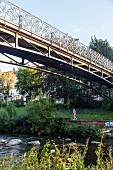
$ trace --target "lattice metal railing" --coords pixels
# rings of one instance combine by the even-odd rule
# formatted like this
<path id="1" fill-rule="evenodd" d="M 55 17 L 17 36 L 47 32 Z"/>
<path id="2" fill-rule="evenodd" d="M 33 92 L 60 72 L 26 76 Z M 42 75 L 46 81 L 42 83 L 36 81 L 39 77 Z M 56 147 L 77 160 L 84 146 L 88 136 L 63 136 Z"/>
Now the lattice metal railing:
<path id="1" fill-rule="evenodd" d="M 108 69 L 109 70 L 113 71 L 113 65 L 112 61 L 108 59 L 102 55 L 93 50 L 86 46 L 81 43 L 67 34 L 64 33 L 55 28 L 43 21 L 29 13 L 11 3 L 6 0 L 0 0 L 0 18 L 1 18 L 10 22 L 18 26 L 19 27 L 29 31 L 40 36 L 41 37 L 50 41 L 53 43 L 55 43 L 61 47 L 65 48 L 68 50 L 72 51 L 72 52 L 82 56 L 84 59 L 88 59 L 96 64 Z"/>

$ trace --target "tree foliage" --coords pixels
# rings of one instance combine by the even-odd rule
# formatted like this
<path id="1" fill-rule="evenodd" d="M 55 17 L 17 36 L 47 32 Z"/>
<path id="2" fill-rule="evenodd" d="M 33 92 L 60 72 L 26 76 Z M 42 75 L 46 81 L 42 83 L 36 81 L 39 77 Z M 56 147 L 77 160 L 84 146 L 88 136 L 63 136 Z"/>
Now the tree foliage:
<path id="1" fill-rule="evenodd" d="M 69 80 L 68 79 L 57 76 L 50 74 L 48 74 L 47 73 L 44 84 L 45 82 L 44 92 L 48 94 L 49 94 L 49 96 L 53 99 L 58 99 L 63 98 L 64 100 L 64 104 L 67 106 L 71 106 L 76 105 L 76 107 L 79 103 L 81 106 L 81 101 L 80 103 L 77 101 L 81 100 L 83 101 L 82 98 L 84 98 L 85 95 L 85 99 L 87 99 L 91 101 L 91 94 L 92 92 L 87 88 L 73 81 Z M 86 104 L 86 101 L 85 102 Z"/>
<path id="2" fill-rule="evenodd" d="M 8 95 L 9 95 L 9 92 L 11 88 L 13 88 L 16 81 L 16 77 L 13 71 L 8 71 L 10 72 L 4 72 L 2 75 L 2 87 L 3 85 L 2 89 L 3 88 L 5 93 Z"/>
<path id="3" fill-rule="evenodd" d="M 89 43 L 89 47 L 101 54 L 109 59 L 113 61 L 113 48 L 112 48 L 107 40 L 97 39 L 95 35 L 94 37 L 91 37 L 91 42 Z"/>
<path id="4" fill-rule="evenodd" d="M 40 89 L 43 82 L 41 81 L 43 81 L 42 78 L 42 73 L 36 70 L 23 68 L 19 68 L 17 72 L 17 81 L 15 85 L 15 86 L 19 92 L 20 94 L 24 95 L 26 94 L 31 97 L 32 94 L 37 95 L 38 95 L 39 91 L 39 89 Z"/>
<path id="5" fill-rule="evenodd" d="M 31 125 L 30 131 L 31 129 L 32 133 L 34 131 L 36 131 L 40 129 L 41 131 L 41 129 L 43 130 L 47 129 L 45 127 L 47 123 L 47 119 L 51 116 L 51 113 L 53 109 L 53 106 L 50 100 L 47 96 L 44 99 L 42 92 L 40 92 L 39 97 L 39 99 L 34 101 L 32 100 L 31 100 L 27 103 L 26 108 L 28 115 L 28 120 Z"/>
<path id="6" fill-rule="evenodd" d="M 64 98 L 64 102 L 66 103 L 70 100 L 73 100 L 75 93 L 76 90 L 78 86 L 75 82 L 71 81 L 61 77 L 50 74 L 46 74 L 46 77 L 44 81 L 45 81 L 45 85 L 44 92 L 45 92 L 54 99 L 57 99 Z"/>
<path id="7" fill-rule="evenodd" d="M 113 48 L 112 48 L 107 40 L 97 39 L 95 35 L 94 37 L 91 37 L 91 41 L 89 45 L 89 47 L 101 54 L 109 59 L 113 61 Z M 109 93 L 108 90 L 109 92 L 108 88 L 102 85 L 101 88 L 101 90 L 105 93 L 103 94 L 108 94 Z"/>

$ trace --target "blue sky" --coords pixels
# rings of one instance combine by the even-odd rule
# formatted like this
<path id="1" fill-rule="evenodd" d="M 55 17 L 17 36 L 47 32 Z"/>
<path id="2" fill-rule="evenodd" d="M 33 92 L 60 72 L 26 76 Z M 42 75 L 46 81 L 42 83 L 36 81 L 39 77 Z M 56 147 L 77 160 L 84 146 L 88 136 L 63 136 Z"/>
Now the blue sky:
<path id="1" fill-rule="evenodd" d="M 79 38 L 80 42 L 86 45 L 88 45 L 91 40 L 91 36 L 95 36 L 104 40 L 107 39 L 112 47 L 113 45 L 113 0 L 28 0 L 11 0 L 9 1 L 16 5 L 34 15 L 43 20 L 49 24 L 64 32 L 69 34 L 70 35 L 74 38 Z"/>

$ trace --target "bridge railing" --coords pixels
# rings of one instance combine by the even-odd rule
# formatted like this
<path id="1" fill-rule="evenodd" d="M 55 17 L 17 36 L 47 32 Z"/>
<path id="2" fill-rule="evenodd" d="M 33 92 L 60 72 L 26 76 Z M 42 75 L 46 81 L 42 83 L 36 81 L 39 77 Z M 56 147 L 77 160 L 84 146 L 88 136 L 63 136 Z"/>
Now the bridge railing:
<path id="1" fill-rule="evenodd" d="M 38 18 L 29 13 L 22 9 L 11 3 L 6 0 L 0 0 L 0 18 L 1 18 L 10 22 L 13 24 L 17 25 L 19 27 L 29 31 L 47 40 L 71 51 L 80 55 L 86 59 L 88 59 L 92 62 L 101 66 L 108 69 L 108 70 L 113 71 L 113 65 L 112 61 L 108 59 L 102 55 L 93 50 L 81 43 L 76 39 L 73 38 L 67 34 L 64 33 L 52 26 Z"/>

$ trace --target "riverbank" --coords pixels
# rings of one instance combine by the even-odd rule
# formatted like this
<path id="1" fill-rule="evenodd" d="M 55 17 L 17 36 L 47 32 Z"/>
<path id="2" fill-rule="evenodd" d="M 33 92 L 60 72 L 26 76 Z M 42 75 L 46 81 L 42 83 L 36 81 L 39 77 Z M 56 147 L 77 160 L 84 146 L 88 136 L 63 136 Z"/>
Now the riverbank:
<path id="1" fill-rule="evenodd" d="M 9 142 L 13 139 L 17 139 L 21 140 L 21 144 L 17 145 L 6 145 L 2 146 L 1 150 L 0 167 L 2 169 L 8 169 L 12 170 L 15 169 L 19 170 L 28 168 L 31 169 L 44 169 L 46 168 L 47 170 L 52 169 L 70 169 L 75 169 L 75 165 L 79 170 L 85 169 L 83 170 L 89 170 L 93 168 L 95 170 L 97 169 L 97 167 L 102 169 L 103 168 L 105 169 L 110 168 L 111 170 L 112 165 L 108 163 L 112 162 L 112 156 L 109 160 L 109 155 L 106 154 L 106 152 L 110 146 L 113 142 L 113 139 L 103 139 L 101 143 L 101 138 L 95 138 L 91 139 L 88 141 L 84 138 L 66 138 L 56 137 L 56 138 L 45 136 L 40 136 L 40 137 L 28 135 L 23 135 L 19 134 L 17 135 L 0 135 L 0 138 L 4 139 Z M 30 141 L 37 141 L 38 139 L 41 148 L 40 152 L 36 146 L 32 148 L 32 147 L 26 144 Z M 103 153 L 104 151 L 104 157 L 101 153 Z M 6 156 L 2 157 L 4 156 L 2 155 L 8 155 Z M 105 159 L 106 156 L 107 159 Z M 103 147 L 104 144 L 104 149 Z M 98 160 L 99 162 L 96 161 Z"/>
<path id="2" fill-rule="evenodd" d="M 48 111 L 48 106 L 44 105 L 43 107 L 38 107 L 37 109 L 37 103 L 32 103 L 26 107 L 17 108 L 12 105 L 8 105 L 8 109 L 6 108 L 1 108 L 0 111 L 0 132 L 3 133 L 16 133 L 27 134 L 25 133 L 31 134 L 42 135 L 46 135 L 51 136 L 49 135 L 65 136 L 65 135 L 69 137 L 73 136 L 76 137 L 100 137 L 102 129 L 106 126 L 104 124 L 107 120 L 111 120 L 110 119 L 106 119 L 108 115 L 108 118 L 113 118 L 112 114 L 113 115 L 112 111 L 105 111 L 102 109 L 81 109 L 77 108 L 76 111 L 77 115 L 77 120 L 75 121 L 73 120 L 73 116 L 72 109 L 64 108 L 53 108 L 51 107 Z M 101 125 L 102 126 L 96 126 L 96 122 L 100 122 Z M 101 124 L 103 121 L 104 123 L 102 124 Z"/>

